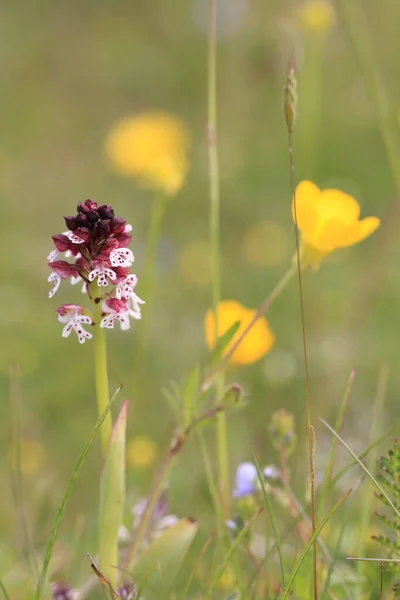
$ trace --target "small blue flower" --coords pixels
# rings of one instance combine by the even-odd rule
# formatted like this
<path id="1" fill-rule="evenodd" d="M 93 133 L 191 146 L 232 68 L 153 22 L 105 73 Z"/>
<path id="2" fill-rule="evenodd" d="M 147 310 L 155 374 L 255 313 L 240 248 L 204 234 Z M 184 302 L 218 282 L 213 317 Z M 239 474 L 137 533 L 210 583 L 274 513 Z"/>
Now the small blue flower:
<path id="1" fill-rule="evenodd" d="M 239 498 L 244 496 L 253 494 L 255 490 L 255 485 L 257 481 L 257 470 L 254 464 L 247 462 L 239 465 L 236 472 L 236 485 L 232 495 L 236 498 Z"/>

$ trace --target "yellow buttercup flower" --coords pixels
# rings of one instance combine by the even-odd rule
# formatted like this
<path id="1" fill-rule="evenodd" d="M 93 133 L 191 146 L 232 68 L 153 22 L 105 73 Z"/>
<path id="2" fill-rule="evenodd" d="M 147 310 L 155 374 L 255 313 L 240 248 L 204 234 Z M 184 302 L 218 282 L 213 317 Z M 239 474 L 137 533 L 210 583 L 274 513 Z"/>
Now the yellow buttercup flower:
<path id="1" fill-rule="evenodd" d="M 360 208 L 358 202 L 351 196 L 339 190 L 333 189 L 320 190 L 314 183 L 304 180 L 299 183 L 295 192 L 298 226 L 302 236 L 302 262 L 304 267 L 310 266 L 317 269 L 321 261 L 330 253 L 336 249 L 351 246 L 363 240 L 373 233 L 380 226 L 380 220 L 375 217 L 369 217 L 359 220 Z M 294 202 L 292 202 L 292 211 L 294 219 Z"/>
<path id="2" fill-rule="evenodd" d="M 330 30 L 334 23 L 335 17 L 333 8 L 331 3 L 325 0 L 310 0 L 304 3 L 300 8 L 298 13 L 300 22 L 303 27 L 306 31 L 318 33 L 323 33 Z"/>
<path id="3" fill-rule="evenodd" d="M 262 316 L 253 326 L 234 352 L 230 360 L 231 364 L 242 365 L 249 364 L 257 361 L 270 351 L 274 344 L 275 338 L 269 327 L 268 321 Z M 225 353 L 228 353 L 230 349 L 238 338 L 255 316 L 256 311 L 245 307 L 235 300 L 224 300 L 219 303 L 217 309 L 217 317 L 218 325 L 217 338 L 225 334 L 236 322 L 240 321 L 240 327 L 231 341 L 225 349 Z M 205 316 L 205 335 L 207 344 L 209 349 L 213 349 L 215 345 L 215 315 L 212 310 L 208 310 Z"/>
<path id="4" fill-rule="evenodd" d="M 189 138 L 186 126 L 180 118 L 170 114 L 159 112 L 146 112 L 136 116 L 128 117 L 120 120 L 112 127 L 106 139 L 105 146 L 106 153 L 115 170 L 122 175 L 136 178 L 141 186 L 148 188 L 158 189 L 171 196 L 177 193 L 183 186 L 188 167 L 187 156 Z"/>
<path id="5" fill-rule="evenodd" d="M 127 463 L 132 467 L 138 469 L 145 469 L 152 466 L 156 458 L 157 450 L 157 446 L 155 442 L 146 436 L 137 436 L 127 443 Z"/>

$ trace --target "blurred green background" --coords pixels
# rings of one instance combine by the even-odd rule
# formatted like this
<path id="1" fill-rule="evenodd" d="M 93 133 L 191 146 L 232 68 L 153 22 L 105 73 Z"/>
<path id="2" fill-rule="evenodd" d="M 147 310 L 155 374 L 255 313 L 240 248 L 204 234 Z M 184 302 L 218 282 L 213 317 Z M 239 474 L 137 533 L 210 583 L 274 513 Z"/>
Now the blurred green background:
<path id="1" fill-rule="evenodd" d="M 24 438 L 41 442 L 38 464 L 28 468 L 26 505 L 34 543 L 39 547 L 47 540 L 55 509 L 75 461 L 96 419 L 91 344 L 79 346 L 76 339 L 63 339 L 54 312 L 59 304 L 77 301 L 79 292 L 64 284 L 54 299 L 48 300 L 47 255 L 52 248 L 51 235 L 64 231 L 63 214 L 74 214 L 76 203 L 89 197 L 114 206 L 116 213 L 132 224 L 136 271 L 140 275 L 153 194 L 112 173 L 104 155 L 104 138 L 115 120 L 150 108 L 178 114 L 191 132 L 190 169 L 184 189 L 167 206 L 160 248 L 146 355 L 141 360 L 140 373 L 133 369 L 133 344 L 141 323 L 125 334 L 117 329 L 108 333 L 109 369 L 112 389 L 123 382 L 123 396 L 129 399 L 129 439 L 143 434 L 157 443 L 156 463 L 149 469 L 128 466 L 130 503 L 144 493 L 173 431 L 173 419 L 160 390 L 172 379 L 180 383 L 197 360 L 207 360 L 202 319 L 212 300 L 207 253 L 187 251 L 193 241 L 207 242 L 209 213 L 206 127 L 207 61 L 207 6 L 205 0 L 178 0 L 143 2 L 20 1 L 0 7 L 1 116 L 0 156 L 1 238 L 1 325 L 0 482 L 1 486 L 0 541 L 9 547 L 20 543 L 9 476 L 13 416 L 21 404 Z M 384 421 L 387 425 L 397 418 L 400 386 L 398 327 L 399 201 L 382 142 L 376 113 L 368 96 L 363 78 L 337 14 L 330 29 L 314 32 L 300 18 L 300 1 L 221 0 L 219 5 L 218 80 L 218 126 L 221 173 L 222 295 L 256 308 L 286 270 L 294 252 L 286 130 L 282 116 L 282 97 L 289 48 L 295 46 L 299 71 L 299 121 L 295 136 L 296 179 L 311 179 L 321 187 L 338 187 L 356 196 L 364 214 L 382 218 L 382 228 L 364 243 L 331 256 L 316 273 L 306 273 L 304 279 L 313 415 L 333 420 L 351 368 L 356 370 L 356 383 L 343 434 L 357 451 L 367 444 L 374 396 L 381 364 L 389 365 L 390 376 Z M 242 383 L 251 401 L 247 410 L 229 419 L 231 467 L 252 455 L 251 443 L 261 449 L 266 464 L 274 461 L 267 430 L 271 413 L 282 406 L 295 412 L 301 441 L 305 431 L 304 387 L 297 283 L 293 281 L 270 311 L 269 321 L 278 341 L 269 356 L 254 365 L 228 372 L 229 380 Z M 399 3 L 393 0 L 378 3 L 371 0 L 363 2 L 371 34 L 371 44 L 385 81 L 391 126 L 397 137 L 396 108 L 399 103 L 398 46 Z M 174 511 L 199 515 L 211 504 L 197 447 L 193 442 L 184 451 L 170 481 L 170 501 Z M 66 515 L 63 541 L 75 535 L 78 521 L 86 551 L 95 526 L 99 459 L 93 448 L 78 481 Z M 293 459 L 295 479 L 303 492 L 306 443 Z M 317 423 L 317 440 L 322 458 L 330 439 Z M 256 236 L 253 227 L 264 221 L 270 236 Z M 20 381 L 10 386 L 11 364 L 20 370 Z M 213 427 L 207 430 L 212 449 Z"/>

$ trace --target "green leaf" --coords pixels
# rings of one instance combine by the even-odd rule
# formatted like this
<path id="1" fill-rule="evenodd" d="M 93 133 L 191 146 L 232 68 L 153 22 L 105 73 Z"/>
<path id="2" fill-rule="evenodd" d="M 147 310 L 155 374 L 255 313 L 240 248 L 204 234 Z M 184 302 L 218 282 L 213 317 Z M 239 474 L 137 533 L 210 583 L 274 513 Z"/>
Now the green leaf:
<path id="1" fill-rule="evenodd" d="M 132 575 L 134 581 L 141 589 L 146 600 L 158 600 L 167 597 L 178 575 L 181 565 L 198 530 L 198 523 L 190 518 L 183 519 L 163 533 L 138 557 L 133 568 Z"/>
<path id="2" fill-rule="evenodd" d="M 127 409 L 128 403 L 124 402 L 113 428 L 101 478 L 100 493 L 99 526 L 99 566 L 102 572 L 110 581 L 113 587 L 117 587 L 118 570 L 114 567 L 118 565 L 118 530 L 122 523 L 125 497 L 125 448 Z"/>
<path id="3" fill-rule="evenodd" d="M 220 337 L 218 339 L 214 349 L 212 353 L 212 362 L 217 363 L 223 355 L 224 351 L 233 338 L 237 332 L 242 322 L 237 321 Z"/>
<path id="4" fill-rule="evenodd" d="M 183 395 L 184 413 L 184 425 L 186 426 L 192 421 L 193 417 L 194 407 L 196 402 L 196 398 L 199 390 L 200 382 L 200 367 L 197 363 L 189 374 L 185 384 Z"/>
<path id="5" fill-rule="evenodd" d="M 299 570 L 312 546 L 314 542 L 325 525 L 332 516 L 341 505 L 348 497 L 352 490 L 349 490 L 330 510 L 315 529 L 309 540 L 298 559 L 293 569 L 286 586 L 281 597 L 281 600 L 286 600 L 290 594 L 292 586 L 295 580 Z"/>

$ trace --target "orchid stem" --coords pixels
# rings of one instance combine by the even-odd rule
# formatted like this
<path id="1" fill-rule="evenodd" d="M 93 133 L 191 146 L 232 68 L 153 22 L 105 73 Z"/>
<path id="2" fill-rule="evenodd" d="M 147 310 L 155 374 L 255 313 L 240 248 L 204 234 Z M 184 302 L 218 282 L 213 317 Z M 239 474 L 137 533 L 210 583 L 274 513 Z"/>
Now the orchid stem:
<path id="1" fill-rule="evenodd" d="M 103 415 L 109 403 L 109 393 L 107 365 L 106 339 L 105 330 L 100 327 L 101 315 L 101 302 L 94 302 L 94 306 L 93 310 L 94 316 L 93 336 L 94 342 L 95 381 L 98 414 L 99 418 Z M 110 411 L 105 418 L 100 430 L 102 453 L 103 457 L 106 454 L 112 430 L 112 417 Z"/>

